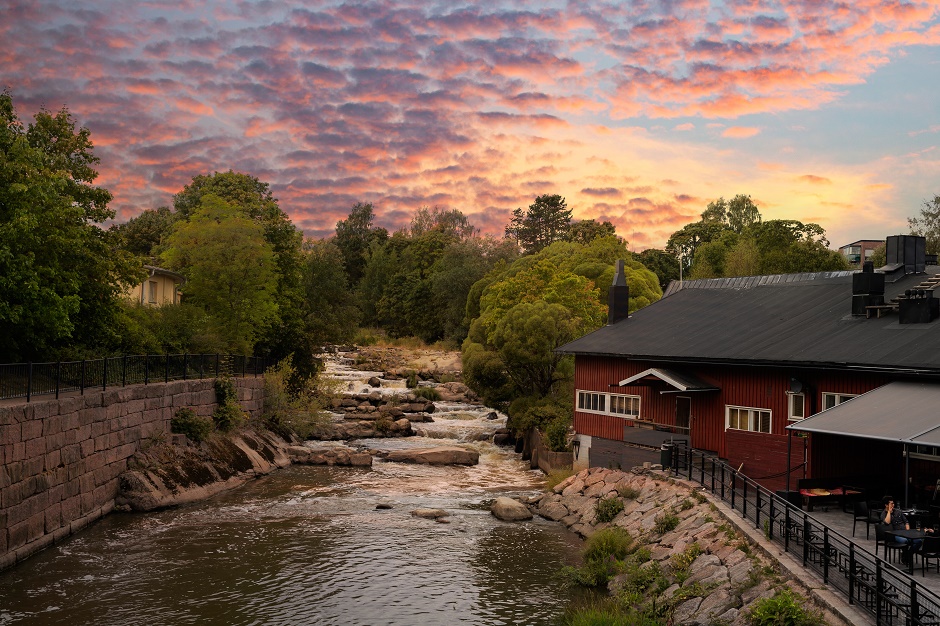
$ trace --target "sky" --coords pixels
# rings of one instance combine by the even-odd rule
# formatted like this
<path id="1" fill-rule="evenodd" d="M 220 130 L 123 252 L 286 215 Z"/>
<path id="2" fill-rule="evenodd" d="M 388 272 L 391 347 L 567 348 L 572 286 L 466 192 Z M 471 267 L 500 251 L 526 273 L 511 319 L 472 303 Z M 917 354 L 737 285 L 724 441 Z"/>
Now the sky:
<path id="1" fill-rule="evenodd" d="M 906 219 L 940 192 L 940 1 L 720 0 L 484 2 L 391 1 L 0 0 L 0 89 L 9 89 L 21 118 L 65 107 L 90 134 L 100 161 L 98 184 L 110 190 L 119 223 L 171 200 L 196 175 L 235 169 L 269 183 L 281 206 L 308 237 L 328 237 L 357 201 L 374 203 L 377 224 L 393 231 L 407 226 L 416 208 L 460 209 L 485 234 L 501 235 L 515 207 L 525 208 L 540 194 L 561 194 L 577 219 L 609 220 L 634 250 L 663 246 L 671 233 L 692 221 L 716 198 L 749 194 L 766 218 L 821 223 L 833 246 L 907 232 Z"/>

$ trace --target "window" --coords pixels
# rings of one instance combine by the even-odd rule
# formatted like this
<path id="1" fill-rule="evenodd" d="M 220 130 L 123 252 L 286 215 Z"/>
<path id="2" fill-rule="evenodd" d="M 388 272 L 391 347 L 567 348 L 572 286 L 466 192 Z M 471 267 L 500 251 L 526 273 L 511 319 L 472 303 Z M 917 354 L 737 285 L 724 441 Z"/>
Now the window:
<path id="1" fill-rule="evenodd" d="M 149 303 L 156 303 L 157 291 L 157 282 L 153 281 L 149 281 Z"/>
<path id="2" fill-rule="evenodd" d="M 805 396 L 801 393 L 793 393 L 789 394 L 788 403 L 788 420 L 792 421 L 803 420 L 806 416 Z"/>
<path id="3" fill-rule="evenodd" d="M 856 397 L 857 394 L 846 394 L 828 393 L 822 393 L 823 410 L 827 410 L 852 398 Z"/>
<path id="4" fill-rule="evenodd" d="M 634 396 L 620 395 L 610 394 L 610 413 L 636 419 L 639 415 L 640 397 Z"/>
<path id="5" fill-rule="evenodd" d="M 638 418 L 640 409 L 640 397 L 636 396 L 616 394 L 609 394 L 586 391 L 577 391 L 577 406 L 578 410 L 599 413 L 632 419 Z"/>
<path id="6" fill-rule="evenodd" d="M 765 409 L 727 406 L 726 409 L 726 428 L 731 429 L 746 430 L 756 432 L 767 433 L 771 433 L 771 411 Z"/>

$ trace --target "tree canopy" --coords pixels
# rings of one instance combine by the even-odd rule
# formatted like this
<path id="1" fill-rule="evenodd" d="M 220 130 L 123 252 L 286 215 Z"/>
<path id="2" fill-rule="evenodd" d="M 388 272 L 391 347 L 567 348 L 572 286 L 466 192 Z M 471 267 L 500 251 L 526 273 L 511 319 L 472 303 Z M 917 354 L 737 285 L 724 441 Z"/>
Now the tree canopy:
<path id="1" fill-rule="evenodd" d="M 0 94 L 0 358 L 8 362 L 23 359 L 67 357 L 109 345 L 116 340 L 115 328 L 122 290 L 142 276 L 142 269 L 134 263 L 133 256 L 117 248 L 111 236 L 97 225 L 115 215 L 108 206 L 112 195 L 105 189 L 95 186 L 97 159 L 88 129 L 76 127 L 76 122 L 65 107 L 55 114 L 41 109 L 26 127 L 18 118 L 9 92 Z"/>
<path id="2" fill-rule="evenodd" d="M 559 195 L 544 194 L 536 197 L 534 201 L 524 213 L 520 207 L 514 210 L 510 223 L 505 230 L 506 236 L 516 240 L 526 255 L 538 252 L 554 242 L 562 240 L 569 234 L 572 217 L 572 212 L 567 206 L 565 198 Z"/>
<path id="3" fill-rule="evenodd" d="M 925 200 L 922 205 L 919 217 L 908 217 L 908 223 L 911 234 L 926 237 L 926 252 L 929 254 L 936 254 L 940 253 L 940 195 L 935 195 L 932 200 Z"/>

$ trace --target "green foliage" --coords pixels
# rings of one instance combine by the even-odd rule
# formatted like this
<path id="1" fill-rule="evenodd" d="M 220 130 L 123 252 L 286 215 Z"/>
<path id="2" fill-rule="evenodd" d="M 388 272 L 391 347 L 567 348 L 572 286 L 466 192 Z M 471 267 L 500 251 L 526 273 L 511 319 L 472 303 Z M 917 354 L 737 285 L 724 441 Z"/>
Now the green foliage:
<path id="1" fill-rule="evenodd" d="M 807 609 L 793 594 L 789 589 L 780 589 L 772 597 L 759 600 L 749 611 L 747 615 L 748 623 L 757 626 L 813 626 L 820 625 L 825 623 L 820 612 Z"/>
<path id="2" fill-rule="evenodd" d="M 872 252 L 870 259 L 875 269 L 882 267 L 886 264 L 886 244 L 882 243 L 882 244 L 875 248 Z"/>
<path id="3" fill-rule="evenodd" d="M 908 217 L 908 223 L 911 234 L 918 235 L 926 237 L 926 252 L 932 254 L 937 254 L 940 250 L 940 195 L 935 195 L 932 200 L 925 200 L 922 205 L 919 217 Z M 875 267 L 881 267 L 876 262 Z"/>
<path id="4" fill-rule="evenodd" d="M 164 206 L 154 209 L 147 209 L 125 223 L 112 226 L 110 230 L 118 236 L 122 248 L 136 255 L 146 258 L 158 256 L 165 239 L 169 236 L 179 216 L 168 207 Z"/>
<path id="5" fill-rule="evenodd" d="M 441 394 L 435 389 L 431 387 L 418 387 L 413 390 L 414 395 L 418 398 L 422 398 L 429 401 L 437 401 L 441 400 Z"/>
<path id="6" fill-rule="evenodd" d="M 546 491 L 551 491 L 559 484 L 574 474 L 574 470 L 571 468 L 554 468 L 546 475 L 546 485 L 545 487 Z"/>
<path id="7" fill-rule="evenodd" d="M 186 435 L 189 440 L 198 443 L 207 439 L 214 429 L 214 425 L 213 420 L 202 416 L 198 416 L 194 411 L 188 408 L 180 408 L 171 420 L 171 432 Z"/>
<path id="8" fill-rule="evenodd" d="M 264 374 L 264 387 L 265 393 L 262 414 L 262 419 L 267 427 L 285 437 L 296 436 L 302 439 L 307 439 L 315 435 L 328 426 L 330 419 L 327 409 L 334 394 L 334 389 L 319 374 L 309 375 L 300 374 L 293 366 L 292 359 L 288 357 L 269 369 Z"/>
<path id="9" fill-rule="evenodd" d="M 647 269 L 655 274 L 659 282 L 660 288 L 664 291 L 672 280 L 679 280 L 679 266 L 678 259 L 673 255 L 661 250 L 650 248 L 636 255 L 636 259 Z"/>
<path id="10" fill-rule="evenodd" d="M 548 447 L 551 451 L 558 452 L 564 452 L 569 449 L 568 440 L 568 436 L 572 420 L 569 412 L 565 412 L 565 414 L 556 417 L 549 422 L 545 429 L 545 440 Z"/>
<path id="11" fill-rule="evenodd" d="M 669 510 L 670 511 L 665 511 L 656 516 L 654 528 L 658 534 L 664 534 L 673 530 L 677 527 L 680 521 L 677 515 L 673 511 Z"/>
<path id="12" fill-rule="evenodd" d="M 42 108 L 25 127 L 17 117 L 9 91 L 0 93 L 0 358 L 7 361 L 67 358 L 92 351 L 111 350 L 120 340 L 119 314 L 121 291 L 144 276 L 137 259 L 116 246 L 117 238 L 96 225 L 114 217 L 114 211 L 107 207 L 112 197 L 108 190 L 92 185 L 98 174 L 93 167 L 100 161 L 94 156 L 89 130 L 77 127 L 70 113 L 64 108 L 54 115 Z"/>
<path id="13" fill-rule="evenodd" d="M 340 250 L 343 257 L 349 285 L 355 288 L 359 283 L 365 272 L 367 254 L 374 244 L 382 245 L 388 237 L 388 232 L 383 228 L 373 226 L 374 216 L 374 206 L 370 203 L 356 203 L 352 208 L 346 220 L 340 220 L 336 225 L 336 232 L 333 242 Z"/>
<path id="14" fill-rule="evenodd" d="M 514 210 L 512 219 L 505 229 L 506 237 L 515 239 L 526 254 L 532 254 L 538 252 L 554 242 L 562 240 L 569 233 L 572 211 L 568 209 L 565 199 L 559 195 L 544 194 L 537 197 L 524 214 L 521 208 Z"/>
<path id="15" fill-rule="evenodd" d="M 508 409 L 509 419 L 506 426 L 512 429 L 517 436 L 523 436 L 531 427 L 543 430 L 550 424 L 554 422 L 570 424 L 572 411 L 570 407 L 555 397 L 522 396 L 514 400 Z M 567 426 L 564 434 L 567 435 Z"/>
<path id="16" fill-rule="evenodd" d="M 310 344 L 317 347 L 330 343 L 342 343 L 350 340 L 357 330 L 360 314 L 353 295 L 348 284 L 342 254 L 336 245 L 328 241 L 315 241 L 306 243 L 302 283 L 305 302 L 304 311 L 304 323 Z"/>
<path id="17" fill-rule="evenodd" d="M 613 560 L 619 561 L 624 559 L 634 547 L 634 540 L 627 530 L 620 527 L 614 526 L 597 531 L 586 540 L 583 555 L 584 560 L 588 562 L 603 562 Z"/>
<path id="18" fill-rule="evenodd" d="M 685 511 L 691 509 L 694 505 L 690 499 L 686 498 L 681 501 L 678 506 L 679 511 Z"/>
<path id="19" fill-rule="evenodd" d="M 616 236 L 616 231 L 614 225 L 608 221 L 599 222 L 590 219 L 586 219 L 570 223 L 568 231 L 563 240 L 586 245 L 600 237 L 607 237 Z"/>
<path id="20" fill-rule="evenodd" d="M 612 521 L 620 513 L 624 510 L 624 504 L 622 500 L 616 497 L 611 497 L 607 498 L 600 498 L 595 505 L 595 516 L 598 523 L 606 523 Z"/>
<path id="21" fill-rule="evenodd" d="M 681 553 L 672 556 L 670 560 L 670 564 L 673 577 L 680 585 L 688 578 L 690 567 L 694 562 L 704 551 L 696 541 L 690 545 Z"/>
<path id="22" fill-rule="evenodd" d="M 213 419 L 218 429 L 223 432 L 229 432 L 238 428 L 245 422 L 245 415 L 237 399 L 237 391 L 232 380 L 226 377 L 216 379 L 214 383 L 217 407 L 213 414 Z"/>
<path id="23" fill-rule="evenodd" d="M 202 198 L 200 205 L 187 221 L 179 221 L 168 239 L 163 258 L 168 267 L 181 273 L 188 279 L 181 290 L 190 303 L 204 309 L 213 321 L 216 332 L 225 340 L 229 352 L 251 353 L 259 328 L 277 314 L 277 307 L 273 299 L 276 289 L 273 249 L 264 239 L 262 226 L 217 196 L 209 195 Z"/>
<path id="24" fill-rule="evenodd" d="M 615 599 L 609 599 L 588 605 L 574 605 L 567 609 L 562 621 L 565 626 L 660 626 L 663 622 L 658 616 L 639 613 L 631 608 L 624 609 Z"/>

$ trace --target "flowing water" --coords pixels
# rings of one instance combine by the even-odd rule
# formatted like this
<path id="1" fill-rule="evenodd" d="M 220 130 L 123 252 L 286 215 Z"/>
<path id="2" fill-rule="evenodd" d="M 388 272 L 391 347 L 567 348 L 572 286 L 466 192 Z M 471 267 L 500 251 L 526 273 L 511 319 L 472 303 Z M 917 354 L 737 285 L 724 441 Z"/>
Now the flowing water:
<path id="1" fill-rule="evenodd" d="M 148 514 L 112 514 L 80 533 L 0 575 L 0 624 L 340 624 L 344 625 L 415 624 L 554 624 L 571 598 L 556 574 L 563 565 L 575 562 L 580 545 L 576 537 L 557 524 L 538 519 L 521 523 L 499 522 L 488 511 L 488 502 L 497 496 L 537 494 L 544 481 L 514 454 L 484 441 L 506 418 L 487 419 L 488 411 L 472 405 L 441 403 L 432 423 L 418 424 L 424 437 L 354 441 L 352 445 L 385 450 L 441 445 L 443 437 L 480 451 L 480 464 L 472 467 L 433 467 L 376 461 L 371 469 L 292 466 L 202 503 Z M 442 508 L 449 513 L 446 524 L 410 515 L 417 508 Z M 334 363 L 333 373 L 364 389 L 360 376 Z"/>

